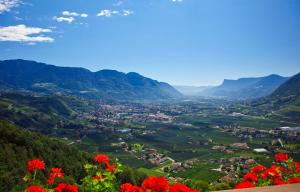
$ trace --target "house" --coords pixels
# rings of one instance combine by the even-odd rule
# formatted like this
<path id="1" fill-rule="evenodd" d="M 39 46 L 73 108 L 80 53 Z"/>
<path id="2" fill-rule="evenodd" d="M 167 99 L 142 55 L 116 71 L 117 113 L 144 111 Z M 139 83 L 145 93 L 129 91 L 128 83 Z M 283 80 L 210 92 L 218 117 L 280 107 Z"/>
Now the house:
<path id="1" fill-rule="evenodd" d="M 248 143 L 234 143 L 230 145 L 232 148 L 245 149 L 249 149 L 248 145 L 246 144 Z"/>
<path id="2" fill-rule="evenodd" d="M 255 152 L 260 153 L 268 153 L 268 150 L 267 150 L 263 148 L 258 148 L 254 149 Z"/>

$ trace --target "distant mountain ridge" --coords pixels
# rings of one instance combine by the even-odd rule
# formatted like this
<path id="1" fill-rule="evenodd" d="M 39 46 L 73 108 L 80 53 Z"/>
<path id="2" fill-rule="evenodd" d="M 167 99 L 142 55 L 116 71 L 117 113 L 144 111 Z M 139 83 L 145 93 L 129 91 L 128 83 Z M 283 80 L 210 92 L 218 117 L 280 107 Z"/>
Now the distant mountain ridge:
<path id="1" fill-rule="evenodd" d="M 270 116 L 277 119 L 282 119 L 285 121 L 295 122 L 300 123 L 300 72 L 290 78 L 282 84 L 271 94 L 267 96 L 251 101 L 249 106 L 252 112 L 261 112 L 261 111 L 266 113 Z"/>
<path id="2" fill-rule="evenodd" d="M 206 89 L 199 94 L 205 96 L 220 97 L 232 99 L 252 99 L 266 96 L 270 94 L 274 91 L 283 83 L 287 80 L 288 80 L 288 77 L 284 77 L 274 74 L 271 75 L 263 77 L 244 78 L 236 79 L 238 80 L 233 80 L 225 79 L 221 85 L 210 89 Z"/>
<path id="3" fill-rule="evenodd" d="M 254 103 L 256 103 L 261 104 L 259 105 L 266 104 L 272 106 L 273 109 L 279 109 L 286 106 L 298 106 L 297 110 L 299 111 L 299 116 L 300 114 L 300 72 L 292 77 L 280 86 L 271 94 L 266 97 L 259 99 Z"/>
<path id="4" fill-rule="evenodd" d="M 300 95 L 300 72 L 292 77 L 287 81 L 280 86 L 269 96 L 273 98 L 280 97 L 299 97 Z"/>
<path id="5" fill-rule="evenodd" d="M 147 78 L 133 72 L 127 74 L 113 70 L 102 70 L 95 73 L 83 68 L 67 67 L 60 67 L 37 62 L 36 61 L 20 60 L 10 60 L 0 61 L 0 88 L 9 86 L 13 88 L 30 90 L 40 92 L 46 92 L 65 93 L 83 96 L 90 98 L 102 99 L 121 100 L 156 100 L 177 98 L 181 97 L 181 93 L 168 84 Z"/>

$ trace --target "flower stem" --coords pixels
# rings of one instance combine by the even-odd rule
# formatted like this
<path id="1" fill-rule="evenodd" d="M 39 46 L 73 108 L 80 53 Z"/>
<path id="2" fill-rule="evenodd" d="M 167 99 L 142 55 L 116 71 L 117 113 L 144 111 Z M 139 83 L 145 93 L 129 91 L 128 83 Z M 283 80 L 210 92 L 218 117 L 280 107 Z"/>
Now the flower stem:
<path id="1" fill-rule="evenodd" d="M 33 181 L 35 181 L 36 173 L 36 169 L 34 172 Z"/>

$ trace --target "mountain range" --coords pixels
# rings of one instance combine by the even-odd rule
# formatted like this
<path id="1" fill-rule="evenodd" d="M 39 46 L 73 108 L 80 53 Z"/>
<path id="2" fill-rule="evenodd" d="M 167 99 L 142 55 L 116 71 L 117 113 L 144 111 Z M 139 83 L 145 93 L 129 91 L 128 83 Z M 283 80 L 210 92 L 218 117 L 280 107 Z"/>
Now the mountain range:
<path id="1" fill-rule="evenodd" d="M 263 97 L 268 95 L 272 93 L 282 84 L 289 79 L 288 77 L 284 77 L 277 75 L 273 74 L 268 76 L 262 77 L 242 78 L 235 80 L 233 80 L 225 79 L 221 85 L 212 88 L 206 89 L 199 93 L 198 95 L 203 96 L 218 97 L 223 98 L 243 100 L 246 99 L 253 99 Z"/>
<path id="2" fill-rule="evenodd" d="M 256 109 L 260 109 L 267 112 L 272 116 L 277 119 L 282 119 L 286 121 L 288 121 L 300 123 L 300 73 L 298 73 L 281 85 L 271 94 L 265 97 L 252 101 L 250 107 Z"/>
<path id="3" fill-rule="evenodd" d="M 284 83 L 269 96 L 272 98 L 295 98 L 300 97 L 300 73 L 298 73 L 290 78 L 289 80 Z"/>
<path id="4" fill-rule="evenodd" d="M 167 83 L 157 81 L 143 76 L 137 73 L 131 72 L 127 74 L 113 70 L 101 70 L 96 72 L 92 72 L 84 68 L 64 67 L 60 67 L 37 62 L 36 61 L 20 60 L 8 60 L 0 61 L 0 88 L 23 89 L 38 92 L 49 93 L 62 93 L 83 96 L 87 98 L 91 98 L 107 100 L 160 100 L 178 98 L 182 96 L 179 92 Z"/>

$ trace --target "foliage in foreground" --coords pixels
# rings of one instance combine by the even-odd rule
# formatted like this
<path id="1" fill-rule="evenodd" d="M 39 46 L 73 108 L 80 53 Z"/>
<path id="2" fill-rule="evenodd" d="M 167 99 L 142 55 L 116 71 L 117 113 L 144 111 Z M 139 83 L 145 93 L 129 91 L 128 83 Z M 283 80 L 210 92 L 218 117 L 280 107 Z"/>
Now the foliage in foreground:
<path id="1" fill-rule="evenodd" d="M 170 184 L 166 178 L 162 177 L 149 177 L 142 182 L 141 186 L 130 184 L 132 183 L 125 183 L 121 184 L 117 179 L 117 174 L 122 171 L 122 166 L 119 162 L 112 163 L 106 155 L 102 154 L 98 154 L 93 158 L 94 164 L 85 164 L 84 168 L 86 172 L 86 176 L 82 179 L 80 184 L 69 184 L 65 183 L 64 178 L 64 173 L 62 172 L 62 168 L 52 168 L 47 181 L 45 185 L 36 177 L 38 171 L 44 171 L 46 168 L 45 163 L 39 159 L 35 159 L 28 161 L 27 169 L 27 173 L 24 179 L 28 184 L 26 191 L 29 192 L 71 192 L 86 191 L 91 192 L 95 191 L 100 192 L 113 192 L 117 191 L 124 192 L 196 192 L 199 190 L 194 190 L 185 185 L 177 183 Z"/>
<path id="2" fill-rule="evenodd" d="M 199 190 L 192 189 L 183 184 L 175 183 L 170 183 L 165 177 L 156 177 L 150 176 L 143 181 L 141 185 L 120 182 L 117 177 L 118 173 L 122 172 L 122 165 L 117 161 L 113 163 L 110 160 L 105 154 L 98 154 L 93 159 L 94 164 L 85 164 L 84 168 L 86 172 L 86 176 L 82 179 L 80 183 L 70 184 L 65 183 L 62 168 L 52 168 L 46 184 L 37 179 L 37 171 L 45 171 L 46 167 L 44 162 L 40 159 L 36 159 L 28 161 L 27 169 L 27 173 L 24 179 L 28 184 L 26 191 L 29 192 L 68 192 L 89 191 L 105 192 L 109 191 L 114 192 L 118 191 L 121 192 L 196 192 Z M 262 165 L 259 165 L 252 168 L 250 172 L 244 175 L 241 182 L 237 183 L 235 189 L 247 188 L 263 186 L 288 184 L 295 183 L 300 183 L 300 163 L 295 161 L 286 154 L 279 153 L 275 155 L 275 161 L 273 165 L 268 168 Z"/>
<path id="3" fill-rule="evenodd" d="M 295 161 L 291 158 L 288 157 L 288 154 L 279 153 L 275 155 L 275 161 L 272 166 L 268 168 L 262 165 L 256 166 L 251 169 L 251 171 L 244 175 L 242 181 L 238 183 L 235 187 L 236 189 L 247 188 L 266 186 L 273 185 L 281 185 L 295 183 L 300 183 L 300 163 Z"/>

